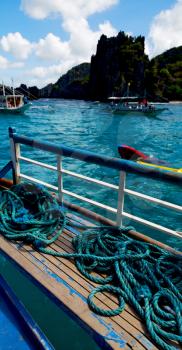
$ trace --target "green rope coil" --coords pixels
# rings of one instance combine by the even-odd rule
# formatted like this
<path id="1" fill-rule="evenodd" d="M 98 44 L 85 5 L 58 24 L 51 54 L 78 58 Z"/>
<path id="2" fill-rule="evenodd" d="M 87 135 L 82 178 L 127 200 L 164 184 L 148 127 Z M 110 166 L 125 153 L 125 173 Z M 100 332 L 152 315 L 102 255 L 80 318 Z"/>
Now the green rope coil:
<path id="1" fill-rule="evenodd" d="M 64 228 L 65 224 L 65 216 L 63 210 L 59 205 L 57 201 L 50 193 L 39 186 L 29 183 L 25 184 L 21 184 L 14 186 L 9 190 L 0 192 L 0 232 L 7 238 L 13 240 L 21 240 L 32 244 L 35 248 L 39 246 L 45 246 L 50 244 L 57 239 Z"/>
<path id="2" fill-rule="evenodd" d="M 103 316 L 114 316 L 119 314 L 123 311 L 126 301 L 134 308 L 145 323 L 151 337 L 159 347 L 165 350 L 177 350 L 177 344 L 182 345 L 182 259 L 180 255 L 175 255 L 157 246 L 130 238 L 127 234 L 129 228 L 122 228 L 107 226 L 88 228 L 81 234 L 76 235 L 72 242 L 74 249 L 74 253 L 60 253 L 47 248 L 47 246 L 57 239 L 66 225 L 66 214 L 55 198 L 51 196 L 49 192 L 37 186 L 30 184 L 20 184 L 12 187 L 11 191 L 3 191 L 0 195 L 0 231 L 6 238 L 31 243 L 36 250 L 48 254 L 74 260 L 79 271 L 91 281 L 101 285 L 93 290 L 88 297 L 88 305 L 95 312 Z M 99 308 L 94 301 L 95 295 L 102 292 L 111 293 L 117 296 L 119 305 L 115 310 Z"/>

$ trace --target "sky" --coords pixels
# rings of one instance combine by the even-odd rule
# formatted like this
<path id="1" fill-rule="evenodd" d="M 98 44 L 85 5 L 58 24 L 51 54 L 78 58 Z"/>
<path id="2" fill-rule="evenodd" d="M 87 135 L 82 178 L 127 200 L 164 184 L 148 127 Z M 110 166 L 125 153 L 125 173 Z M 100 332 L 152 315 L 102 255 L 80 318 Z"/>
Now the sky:
<path id="1" fill-rule="evenodd" d="M 45 87 L 48 83 L 54 83 L 71 68 L 83 62 L 90 62 L 91 56 L 96 53 L 97 42 L 103 33 L 109 37 L 116 36 L 119 31 L 124 31 L 129 35 L 136 36 L 141 35 L 145 36 L 145 51 L 151 58 L 173 47 L 182 45 L 182 0 L 62 0 L 0 0 L 0 82 L 2 81 L 6 84 L 10 84 L 12 77 L 17 87 L 21 82 L 31 86 Z"/>

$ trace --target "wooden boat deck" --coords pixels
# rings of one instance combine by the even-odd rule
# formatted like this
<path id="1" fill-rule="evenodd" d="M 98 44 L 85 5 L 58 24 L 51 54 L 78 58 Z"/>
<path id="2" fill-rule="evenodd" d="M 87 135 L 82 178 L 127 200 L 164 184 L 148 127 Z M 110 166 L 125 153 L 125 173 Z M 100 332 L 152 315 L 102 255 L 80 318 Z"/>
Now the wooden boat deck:
<path id="1" fill-rule="evenodd" d="M 99 344 L 102 349 L 112 349 L 116 350 L 123 349 L 127 350 L 131 349 L 136 350 L 154 350 L 158 349 L 153 343 L 148 335 L 144 325 L 130 306 L 126 305 L 125 309 L 120 315 L 112 317 L 101 317 L 91 311 L 87 304 L 87 297 L 95 285 L 94 283 L 87 280 L 77 269 L 73 261 L 68 260 L 43 254 L 33 250 L 30 245 L 9 242 L 0 235 L 0 243 L 1 251 L 7 256 L 29 275 L 33 280 L 39 284 L 54 298 L 62 308 L 84 328 L 89 332 L 93 339 Z M 68 226 L 64 231 L 57 241 L 50 246 L 53 250 L 61 252 L 72 252 L 73 250 L 71 241 L 74 236 L 80 233 L 79 229 L 74 227 L 74 222 L 84 222 L 81 218 L 72 214 L 68 214 L 72 222 L 73 226 Z M 97 305 L 107 309 L 112 309 L 116 307 L 117 301 L 114 296 L 105 293 L 96 295 L 96 301 Z"/>

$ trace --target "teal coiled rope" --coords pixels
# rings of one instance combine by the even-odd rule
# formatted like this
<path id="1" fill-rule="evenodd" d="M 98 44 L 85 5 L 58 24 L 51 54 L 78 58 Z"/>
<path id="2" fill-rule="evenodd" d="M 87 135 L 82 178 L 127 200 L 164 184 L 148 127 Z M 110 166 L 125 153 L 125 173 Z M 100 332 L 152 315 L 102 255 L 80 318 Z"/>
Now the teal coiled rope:
<path id="1" fill-rule="evenodd" d="M 79 271 L 88 279 L 101 285 L 91 292 L 88 298 L 88 304 L 93 311 L 103 316 L 114 316 L 122 312 L 126 302 L 133 306 L 145 323 L 149 333 L 158 346 L 165 350 L 177 349 L 177 344 L 182 345 L 182 258 L 156 246 L 148 243 L 138 241 L 127 236 L 128 228 L 121 228 L 106 226 L 87 228 L 82 234 L 75 236 L 72 243 L 75 251 L 73 254 L 56 252 L 46 247 L 57 239 L 66 225 L 66 216 L 62 207 L 60 207 L 57 201 L 50 193 L 38 186 L 31 184 L 20 184 L 12 187 L 11 191 L 3 191 L 0 195 L 0 231 L 6 238 L 31 243 L 35 249 L 48 254 L 74 260 Z M 115 294 L 118 298 L 119 306 L 114 310 L 101 309 L 94 302 L 94 297 L 101 292 L 109 292 Z"/>

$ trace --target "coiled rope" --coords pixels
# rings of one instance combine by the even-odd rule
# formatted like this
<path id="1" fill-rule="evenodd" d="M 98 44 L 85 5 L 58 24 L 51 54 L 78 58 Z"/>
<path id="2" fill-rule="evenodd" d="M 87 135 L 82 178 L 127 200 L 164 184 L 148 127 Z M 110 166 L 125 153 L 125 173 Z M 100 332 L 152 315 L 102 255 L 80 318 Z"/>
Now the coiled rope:
<path id="1" fill-rule="evenodd" d="M 127 301 L 134 308 L 145 323 L 151 337 L 163 350 L 176 350 L 182 343 L 182 261 L 181 255 L 175 255 L 155 245 L 138 241 L 127 236 L 128 228 L 121 228 L 106 226 L 87 228 L 83 233 L 76 236 L 73 240 L 74 254 L 56 252 L 46 247 L 56 240 L 66 225 L 66 216 L 62 206 L 61 208 L 56 200 L 47 190 L 32 184 L 14 185 L 11 190 L 0 192 L 0 233 L 8 239 L 31 243 L 34 248 L 41 252 L 69 259 L 74 259 L 78 270 L 88 279 L 101 285 L 90 292 L 88 299 L 89 307 L 98 314 L 104 316 L 112 316 L 120 314 L 123 310 Z M 95 304 L 94 297 L 101 292 L 109 292 L 117 296 L 119 305 L 115 310 L 102 309 Z"/>

